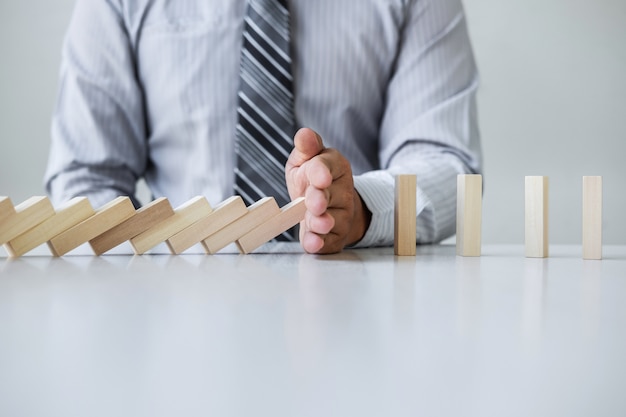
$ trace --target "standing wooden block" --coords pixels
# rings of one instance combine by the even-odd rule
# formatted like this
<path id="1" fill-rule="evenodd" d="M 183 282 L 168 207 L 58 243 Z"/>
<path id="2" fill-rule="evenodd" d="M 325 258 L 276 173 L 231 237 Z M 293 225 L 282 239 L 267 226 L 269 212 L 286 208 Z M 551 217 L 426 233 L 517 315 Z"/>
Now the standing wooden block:
<path id="1" fill-rule="evenodd" d="M 55 214 L 54 208 L 47 197 L 40 196 L 36 196 L 28 199 L 14 208 L 15 212 L 9 214 L 4 218 L 0 224 L 0 244 L 4 244 L 12 240 L 36 226 Z"/>
<path id="2" fill-rule="evenodd" d="M 173 215 L 131 239 L 130 242 L 136 254 L 143 254 L 160 243 L 164 242 L 172 236 L 190 226 L 211 213 L 212 209 L 205 197 L 201 196 L 197 196 L 176 208 Z"/>
<path id="3" fill-rule="evenodd" d="M 548 177 L 544 176 L 527 176 L 525 179 L 525 251 L 526 257 L 544 258 L 549 256 L 548 221 L 549 206 L 548 205 Z"/>
<path id="4" fill-rule="evenodd" d="M 602 203 L 603 195 L 602 176 L 583 176 L 583 206 L 582 210 L 583 216 L 582 234 L 583 244 L 583 259 L 598 260 L 602 259 Z"/>
<path id="5" fill-rule="evenodd" d="M 207 254 L 214 254 L 230 244 L 236 241 L 249 232 L 263 223 L 280 214 L 280 210 L 274 198 L 270 197 L 265 197 L 248 207 L 246 214 L 210 236 L 201 242 Z"/>
<path id="6" fill-rule="evenodd" d="M 172 254 L 180 254 L 194 245 L 207 238 L 234 221 L 243 216 L 248 212 L 245 204 L 243 200 L 240 196 L 233 196 L 216 206 L 213 212 L 201 219 L 197 222 L 171 237 L 166 242 Z"/>
<path id="7" fill-rule="evenodd" d="M 135 213 L 134 207 L 129 197 L 117 197 L 117 198 L 98 209 L 94 215 L 67 230 L 48 241 L 48 245 L 54 256 L 62 256 L 84 243 L 85 243 L 119 224 L 130 217 Z"/>
<path id="8" fill-rule="evenodd" d="M 394 253 L 398 256 L 416 256 L 416 175 L 398 175 L 395 179 L 395 194 L 394 217 Z"/>
<path id="9" fill-rule="evenodd" d="M 89 241 L 91 247 L 96 255 L 100 255 L 127 241 L 163 221 L 175 213 L 169 201 L 165 198 L 159 198 L 138 209 L 134 215 L 118 225 Z"/>
<path id="10" fill-rule="evenodd" d="M 53 215 L 37 226 L 7 243 L 5 247 L 11 257 L 19 257 L 40 245 L 52 239 L 56 236 L 96 214 L 89 201 L 86 197 L 76 197 L 65 204 Z"/>
<path id="11" fill-rule="evenodd" d="M 246 254 L 253 251 L 263 244 L 274 238 L 297 224 L 304 219 L 306 209 L 304 197 L 299 197 L 283 207 L 278 214 L 249 232 L 236 241 L 237 245 L 241 253 Z"/>
<path id="12" fill-rule="evenodd" d="M 456 251 L 457 255 L 467 257 L 474 257 L 481 256 L 481 237 L 482 215 L 482 175 L 457 175 L 457 204 L 456 227 Z"/>

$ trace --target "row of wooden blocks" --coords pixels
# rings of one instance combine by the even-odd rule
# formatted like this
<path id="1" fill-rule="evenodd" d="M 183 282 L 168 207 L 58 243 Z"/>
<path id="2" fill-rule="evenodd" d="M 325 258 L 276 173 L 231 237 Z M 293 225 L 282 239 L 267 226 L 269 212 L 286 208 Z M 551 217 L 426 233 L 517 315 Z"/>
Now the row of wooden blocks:
<path id="1" fill-rule="evenodd" d="M 457 179 L 457 254 L 461 256 L 481 256 L 482 192 L 482 177 L 478 175 L 460 175 Z M 544 258 L 549 256 L 549 224 L 548 220 L 549 206 L 548 202 L 549 186 L 548 176 L 525 176 L 525 256 L 532 258 Z M 582 259 L 598 260 L 602 258 L 602 176 L 584 176 L 582 180 Z"/>
<path id="2" fill-rule="evenodd" d="M 32 197 L 14 208 L 8 197 L 0 197 L 0 240 L 11 257 L 18 257 L 46 242 L 54 256 L 61 256 L 88 241 L 96 255 L 102 254 L 128 240 L 136 254 L 143 254 L 164 241 L 173 254 L 179 254 L 200 242 L 207 254 L 213 254 L 234 242 L 241 253 L 248 253 L 294 226 L 304 218 L 305 209 L 304 198 L 297 199 L 280 209 L 273 197 L 266 197 L 247 208 L 240 196 L 233 196 L 212 209 L 205 197 L 195 197 L 174 210 L 167 199 L 161 197 L 136 211 L 128 197 L 119 197 L 95 211 L 86 197 L 76 197 L 56 212 L 47 197 Z M 458 175 L 457 182 L 456 250 L 459 256 L 481 256 L 482 203 L 482 175 Z M 548 177 L 528 175 L 525 179 L 525 244 L 527 257 L 548 257 Z M 399 256 L 416 256 L 416 190 L 417 180 L 415 175 L 400 175 L 396 177 L 395 192 L 394 253 Z M 583 177 L 583 259 L 602 259 L 602 177 Z"/>
<path id="3" fill-rule="evenodd" d="M 457 180 L 456 255 L 467 257 L 481 256 L 482 202 L 482 175 L 458 175 Z M 548 223 L 548 194 L 549 184 L 547 176 L 526 176 L 525 181 L 525 257 L 545 258 L 549 256 Z M 395 230 L 394 251 L 397 256 L 414 256 L 416 252 L 416 175 L 401 175 L 396 177 L 395 192 L 395 217 L 394 226 Z M 602 176 L 584 176 L 583 180 L 582 193 L 582 235 L 583 259 L 602 260 Z"/>
<path id="4" fill-rule="evenodd" d="M 159 198 L 136 211 L 129 197 L 119 197 L 95 211 L 86 197 L 76 197 L 56 211 L 47 197 L 33 197 L 14 207 L 9 197 L 0 197 L 0 242 L 11 257 L 18 257 L 46 242 L 54 256 L 62 256 L 88 241 L 96 256 L 102 254 L 128 240 L 136 254 L 143 254 L 164 241 L 173 254 L 179 254 L 199 243 L 208 254 L 213 254 L 235 242 L 241 253 L 247 254 L 299 223 L 304 217 L 305 209 L 304 198 L 298 198 L 280 209 L 273 197 L 263 198 L 247 208 L 241 197 L 235 195 L 213 208 L 205 198 L 199 195 L 174 210 L 167 198 Z"/>

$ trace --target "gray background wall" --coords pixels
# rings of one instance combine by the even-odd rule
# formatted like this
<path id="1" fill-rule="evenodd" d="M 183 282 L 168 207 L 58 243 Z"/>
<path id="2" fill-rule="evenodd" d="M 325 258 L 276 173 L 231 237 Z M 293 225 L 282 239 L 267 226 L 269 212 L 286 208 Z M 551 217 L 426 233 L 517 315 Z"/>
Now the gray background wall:
<path id="1" fill-rule="evenodd" d="M 626 244 L 626 100 L 626 0 L 597 0 L 592 2 L 580 0 L 465 0 L 472 38 L 482 77 L 479 106 L 485 161 L 485 181 L 483 239 L 485 243 L 523 243 L 523 192 L 525 175 L 548 175 L 550 179 L 550 239 L 552 243 L 580 243 L 581 227 L 581 176 L 586 175 L 604 175 L 604 234 L 606 243 Z M 55 96 L 62 38 L 71 13 L 73 0 L 0 0 L 0 194 L 10 196 L 14 203 L 43 193 L 42 178 L 46 164 L 49 141 L 50 115 Z"/>

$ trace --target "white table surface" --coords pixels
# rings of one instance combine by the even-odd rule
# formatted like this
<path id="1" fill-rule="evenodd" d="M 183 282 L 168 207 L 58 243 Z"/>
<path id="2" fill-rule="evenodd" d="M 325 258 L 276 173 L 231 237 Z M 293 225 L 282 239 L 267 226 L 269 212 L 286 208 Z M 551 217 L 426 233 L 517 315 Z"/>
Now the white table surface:
<path id="1" fill-rule="evenodd" d="M 626 416 L 626 246 L 605 247 L 603 261 L 582 261 L 580 246 L 552 246 L 550 259 L 524 259 L 522 246 L 484 246 L 482 258 L 456 258 L 454 246 L 419 246 L 417 257 L 396 258 L 391 248 L 346 251 L 329 257 L 300 254 L 298 245 L 267 245 L 265 254 L 102 256 L 27 256 L 13 261 L 0 256 L 0 416 L 569 416 Z"/>

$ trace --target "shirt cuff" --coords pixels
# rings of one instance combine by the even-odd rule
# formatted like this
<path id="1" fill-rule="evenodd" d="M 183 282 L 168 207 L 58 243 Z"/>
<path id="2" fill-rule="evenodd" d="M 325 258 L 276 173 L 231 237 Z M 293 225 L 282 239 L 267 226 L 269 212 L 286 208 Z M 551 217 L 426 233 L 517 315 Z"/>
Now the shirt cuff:
<path id="1" fill-rule="evenodd" d="M 395 197 L 395 179 L 393 175 L 384 171 L 376 171 L 354 177 L 354 186 L 372 215 L 370 225 L 362 239 L 350 247 L 357 248 L 381 246 L 394 246 L 394 219 Z M 418 186 L 416 190 L 416 243 L 432 243 L 436 234 L 435 227 L 436 222 L 432 205 L 425 193 Z"/>
<path id="2" fill-rule="evenodd" d="M 378 171 L 354 177 L 354 186 L 364 203 L 370 211 L 372 215 L 370 225 L 362 239 L 351 247 L 357 248 L 362 247 L 385 246 L 393 245 L 394 239 L 394 183 L 393 178 L 390 174 L 380 171 Z"/>

